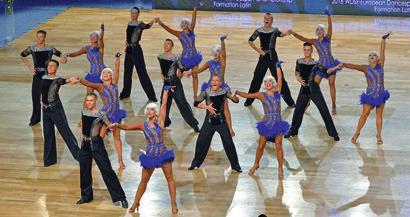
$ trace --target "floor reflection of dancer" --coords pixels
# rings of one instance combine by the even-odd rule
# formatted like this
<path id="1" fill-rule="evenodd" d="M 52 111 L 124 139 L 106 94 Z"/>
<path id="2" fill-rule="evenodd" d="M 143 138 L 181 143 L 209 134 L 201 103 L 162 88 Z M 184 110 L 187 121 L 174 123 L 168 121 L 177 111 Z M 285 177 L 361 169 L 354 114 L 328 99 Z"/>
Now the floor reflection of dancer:
<path id="1" fill-rule="evenodd" d="M 168 93 L 171 88 L 170 86 L 165 86 L 160 110 L 158 115 L 157 107 L 155 103 L 150 103 L 146 106 L 145 113 L 147 117 L 147 121 L 129 125 L 121 124 L 118 125 L 118 129 L 127 130 L 134 130 L 143 131 L 148 145 L 146 152 L 140 155 L 139 159 L 142 167 L 142 173 L 141 180 L 138 187 L 133 204 L 129 210 L 130 214 L 139 208 L 141 199 L 147 187 L 147 185 L 153 173 L 155 168 L 162 168 L 164 174 L 168 184 L 168 187 L 171 198 L 172 213 L 175 214 L 178 212 L 176 201 L 176 187 L 172 170 L 172 161 L 175 159 L 174 150 L 168 150 L 163 141 L 163 134 L 164 122 L 166 115 L 166 106 L 168 97 Z"/>
<path id="2" fill-rule="evenodd" d="M 188 170 L 192 170 L 201 166 L 205 159 L 211 144 L 212 139 L 215 132 L 219 133 L 227 156 L 230 162 L 232 169 L 241 174 L 242 170 L 239 164 L 238 158 L 235 146 L 230 133 L 224 113 L 227 104 L 225 102 L 228 98 L 235 103 L 239 102 L 238 97 L 233 94 L 232 95 L 230 90 L 221 88 L 221 83 L 220 76 L 213 74 L 210 87 L 204 91 L 195 99 L 194 106 L 202 109 L 206 109 L 206 116 L 197 139 L 194 157 Z"/>
<path id="3" fill-rule="evenodd" d="M 273 20 L 273 16 L 269 13 L 265 13 L 264 18 L 264 26 L 257 29 L 255 31 L 249 39 L 248 42 L 251 47 L 260 54 L 259 58 L 248 93 L 254 93 L 259 91 L 263 81 L 265 75 L 268 67 L 273 77 L 277 80 L 276 69 L 275 64 L 278 60 L 278 56 L 276 50 L 276 41 L 277 37 L 284 37 L 289 35 L 292 31 L 281 32 L 278 28 L 272 26 Z M 281 91 L 281 95 L 288 106 L 293 107 L 295 106 L 294 99 L 293 101 L 287 82 L 283 76 L 283 87 Z M 245 106 L 249 106 L 253 103 L 254 99 L 248 98 L 244 104 Z M 254 43 L 254 42 L 259 36 L 260 42 L 260 49 Z"/>
<path id="4" fill-rule="evenodd" d="M 166 39 L 164 43 L 164 53 L 158 56 L 158 60 L 160 64 L 161 69 L 161 73 L 163 80 L 163 86 L 174 86 L 173 91 L 168 94 L 166 118 L 165 119 L 164 126 L 165 128 L 171 125 L 171 121 L 169 117 L 172 101 L 174 99 L 181 114 L 184 120 L 193 128 L 195 132 L 199 132 L 198 122 L 195 118 L 193 114 L 192 110 L 186 99 L 184 91 L 181 80 L 184 74 L 182 64 L 179 57 L 173 54 L 172 50 L 174 45 L 173 41 L 170 39 Z M 161 96 L 163 95 L 164 89 L 161 94 Z"/>
<path id="5" fill-rule="evenodd" d="M 90 34 L 90 44 L 83 47 L 77 51 L 70 53 L 64 54 L 64 56 L 69 57 L 76 57 L 81 55 L 86 54 L 87 58 L 90 63 L 90 71 L 86 73 L 85 79 L 90 82 L 95 83 L 101 83 L 100 76 L 102 71 L 105 67 L 103 59 L 104 55 L 104 24 L 101 23 L 100 32 L 95 31 Z M 94 89 L 90 87 L 87 87 L 87 93 L 91 93 Z"/>
<path id="6" fill-rule="evenodd" d="M 57 128 L 74 158 L 78 160 L 79 147 L 76 139 L 69 126 L 63 106 L 59 96 L 59 88 L 63 85 L 74 82 L 72 79 L 64 79 L 57 76 L 57 72 L 59 65 L 58 61 L 51 59 L 47 64 L 47 74 L 43 76 L 42 80 L 41 95 L 41 99 L 43 114 L 43 125 L 44 147 L 44 166 L 47 167 L 57 163 L 56 143 L 55 132 L 55 127 Z"/>
<path id="7" fill-rule="evenodd" d="M 214 58 L 208 61 L 200 67 L 192 70 L 192 74 L 199 74 L 209 68 L 210 76 L 208 82 L 203 83 L 201 87 L 201 92 L 204 91 L 211 86 L 211 80 L 213 75 L 217 75 L 220 77 L 222 84 L 221 88 L 230 88 L 225 82 L 225 78 L 224 80 L 225 75 L 226 63 L 226 51 L 225 40 L 228 36 L 224 35 L 220 37 L 221 45 L 215 45 L 211 52 Z M 231 115 L 227 101 L 225 101 L 226 105 L 225 115 L 230 132 L 233 137 L 235 134 L 232 126 Z"/>
<path id="8" fill-rule="evenodd" d="M 319 63 L 326 69 L 328 69 L 337 66 L 340 62 L 332 56 L 331 46 L 332 34 L 332 22 L 331 13 L 328 8 L 324 11 L 328 18 L 328 28 L 326 33 L 324 24 L 319 24 L 316 29 L 316 34 L 318 38 L 316 39 L 309 39 L 304 37 L 300 35 L 295 32 L 291 32 L 296 38 L 304 42 L 308 42 L 314 45 L 319 55 Z M 336 74 L 338 70 L 336 70 L 331 73 L 325 73 L 318 71 L 315 73 L 319 76 L 315 78 L 317 83 L 321 83 L 320 82 L 322 78 L 328 79 L 328 80 L 332 102 L 332 114 L 336 114 L 336 89 L 335 84 Z"/>
<path id="9" fill-rule="evenodd" d="M 113 170 L 107 153 L 105 147 L 104 142 L 100 134 L 101 129 L 104 125 L 108 127 L 111 124 L 107 116 L 97 108 L 97 95 L 93 93 L 88 93 L 85 99 L 85 104 L 86 108 L 82 111 L 82 129 L 83 139 L 80 152 L 79 151 L 81 198 L 77 202 L 77 204 L 89 203 L 93 200 L 92 175 L 92 160 L 94 159 L 100 171 L 104 181 L 111 196 L 113 203 L 116 203 L 120 205 L 124 208 L 128 208 L 128 203 L 126 199 L 125 194 L 118 179 L 118 178 Z"/>
<path id="10" fill-rule="evenodd" d="M 355 145 L 360 157 L 363 161 L 363 166 L 360 168 L 363 175 L 368 177 L 369 185 L 367 192 L 362 196 L 350 202 L 338 207 L 336 211 L 340 212 L 359 206 L 363 204 L 369 204 L 369 208 L 378 216 L 388 213 L 392 216 L 398 216 L 396 204 L 397 200 L 393 197 L 391 187 L 391 180 L 394 176 L 395 171 L 386 161 L 383 150 L 379 145 L 377 148 L 375 157 L 368 156 L 366 152 L 356 144 Z"/>
<path id="11" fill-rule="evenodd" d="M 288 216 L 290 217 L 291 215 L 289 208 L 284 202 L 283 200 L 284 192 L 283 180 L 278 180 L 278 186 L 277 184 L 276 194 L 274 197 L 270 197 L 267 192 L 266 190 L 260 181 L 260 178 L 257 176 L 252 176 L 252 177 L 256 183 L 259 192 L 263 198 L 262 198 L 264 202 L 265 208 L 265 213 L 264 211 L 265 216 L 277 216 L 278 214 L 283 217 Z"/>
<path id="12" fill-rule="evenodd" d="M 126 31 L 126 44 L 124 66 L 123 89 L 120 95 L 120 99 L 125 99 L 130 97 L 132 85 L 132 80 L 133 68 L 135 67 L 142 87 L 148 98 L 152 102 L 156 102 L 157 100 L 153 86 L 150 78 L 147 72 L 144 57 L 143 51 L 139 43 L 140 42 L 143 31 L 150 28 L 156 20 L 153 20 L 147 24 L 143 22 L 138 20 L 140 10 L 137 6 L 130 9 L 131 16 L 131 20 L 128 24 Z"/>
<path id="13" fill-rule="evenodd" d="M 259 144 L 256 151 L 255 161 L 253 167 L 249 170 L 249 175 L 253 175 L 255 171 L 259 168 L 259 163 L 264 151 L 265 147 L 267 141 L 271 141 L 275 143 L 277 156 L 278 166 L 278 177 L 283 179 L 283 155 L 282 144 L 283 136 L 287 133 L 289 129 L 289 125 L 286 121 L 282 121 L 281 114 L 281 110 L 280 95 L 283 83 L 282 79 L 281 62 L 277 62 L 276 67 L 278 80 L 277 85 L 274 85 L 274 80 L 273 76 L 267 76 L 264 81 L 266 92 L 247 93 L 236 91 L 236 94 L 242 97 L 246 98 L 259 99 L 262 103 L 264 110 L 264 116 L 262 121 L 257 123 L 257 129 L 260 135 L 259 140 Z"/>
<path id="14" fill-rule="evenodd" d="M 383 144 L 381 133 L 382 134 L 383 113 L 385 102 L 389 99 L 390 95 L 387 89 L 384 88 L 384 73 L 385 53 L 386 39 L 390 36 L 391 32 L 382 37 L 382 39 L 380 51 L 380 55 L 373 51 L 369 53 L 368 59 L 369 63 L 368 65 L 358 65 L 346 63 L 343 63 L 343 67 L 354 69 L 360 71 L 364 73 L 367 81 L 367 86 L 366 91 L 361 94 L 360 98 L 360 102 L 363 106 L 363 110 L 356 129 L 355 133 L 351 139 L 351 143 L 356 143 L 358 138 L 360 134 L 361 129 L 363 128 L 370 113 L 373 108 L 376 107 L 376 116 L 377 138 L 377 144 Z"/>
<path id="15" fill-rule="evenodd" d="M 166 25 L 161 21 L 157 21 L 163 28 L 171 34 L 177 37 L 181 42 L 183 49 L 181 56 L 181 62 L 185 69 L 196 69 L 202 60 L 202 56 L 197 50 L 195 44 L 195 40 L 196 36 L 194 32 L 195 26 L 196 24 L 197 8 L 202 4 L 198 2 L 194 5 L 191 22 L 189 19 L 183 19 L 180 24 L 182 31 L 178 31 L 171 28 Z M 193 88 L 194 100 L 197 96 L 198 88 L 198 77 L 196 74 L 192 74 L 193 84 Z"/>
<path id="16" fill-rule="evenodd" d="M 336 142 L 340 140 L 331 115 L 329 111 L 319 85 L 317 82 L 318 75 L 314 73 L 317 71 L 323 71 L 323 73 L 331 73 L 335 70 L 339 70 L 342 65 L 338 65 L 332 68 L 326 69 L 322 67 L 312 58 L 312 54 L 313 50 L 312 44 L 305 42 L 303 45 L 304 58 L 298 59 L 296 63 L 296 70 L 295 68 L 296 79 L 301 85 L 295 108 L 293 115 L 291 127 L 289 131 L 285 136 L 285 138 L 293 137 L 298 135 L 300 126 L 301 126 L 305 110 L 311 99 L 315 105 L 316 105 L 324 122 L 329 136 L 333 137 Z"/>
<path id="17" fill-rule="evenodd" d="M 33 76 L 31 94 L 32 92 L 32 105 L 33 109 L 32 111 L 32 115 L 30 119 L 29 126 L 35 125 L 41 121 L 41 106 L 40 102 L 42 77 L 46 74 L 47 63 L 52 57 L 54 55 L 61 57 L 60 60 L 63 63 L 67 62 L 63 55 L 62 57 L 62 53 L 52 46 L 46 44 L 46 38 L 47 32 L 43 30 L 39 30 L 36 34 L 36 43 L 27 47 L 24 51 L 20 54 L 22 62 L 26 65 L 30 72 Z M 30 64 L 26 57 L 32 54 L 33 64 Z"/>
<path id="18" fill-rule="evenodd" d="M 122 119 L 128 115 L 125 110 L 120 109 L 117 84 L 118 84 L 120 65 L 120 53 L 115 54 L 115 61 L 114 72 L 109 68 L 105 68 L 102 70 L 100 79 L 103 83 L 92 83 L 85 79 L 80 79 L 79 82 L 83 85 L 91 88 L 97 90 L 100 94 L 102 98 L 104 106 L 102 110 L 109 118 L 110 122 L 115 123 L 120 123 Z M 125 165 L 123 161 L 122 152 L 122 146 L 119 129 L 115 129 L 113 133 L 114 141 L 117 153 L 119 166 L 120 168 L 124 169 Z M 104 138 L 106 134 L 106 128 L 102 128 L 101 136 Z"/>

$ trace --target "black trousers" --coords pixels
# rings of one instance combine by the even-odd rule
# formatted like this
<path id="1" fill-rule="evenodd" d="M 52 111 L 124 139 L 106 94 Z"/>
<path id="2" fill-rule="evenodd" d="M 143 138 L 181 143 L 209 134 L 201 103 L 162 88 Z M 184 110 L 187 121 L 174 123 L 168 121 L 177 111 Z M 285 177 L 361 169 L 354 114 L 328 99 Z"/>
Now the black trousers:
<path id="1" fill-rule="evenodd" d="M 48 109 L 43 108 L 43 125 L 44 147 L 44 166 L 49 166 L 55 164 L 57 161 L 56 145 L 55 130 L 56 126 L 60 134 L 64 140 L 71 153 L 76 160 L 78 160 L 79 149 L 77 141 L 70 128 L 69 127 L 65 113 L 61 102 L 59 102 L 54 106 Z"/>
<path id="2" fill-rule="evenodd" d="M 337 132 L 333 121 L 320 88 L 319 85 L 314 82 L 309 83 L 310 88 L 310 92 L 306 93 L 301 86 L 301 88 L 297 100 L 292 120 L 291 128 L 289 132 L 290 135 L 294 135 L 298 134 L 299 129 L 302 123 L 304 113 L 310 98 L 318 109 L 325 123 L 326 128 L 329 136 L 333 137 L 338 136 L 338 132 Z"/>
<path id="3" fill-rule="evenodd" d="M 32 114 L 30 119 L 30 123 L 37 123 L 41 121 L 41 106 L 40 102 L 41 92 L 42 78 L 45 73 L 44 71 L 40 71 L 35 74 L 37 75 L 33 75 L 31 92 L 32 94 L 32 108 L 33 106 Z"/>
<path id="4" fill-rule="evenodd" d="M 126 199 L 126 197 L 117 176 L 113 170 L 105 148 L 104 143 L 101 137 L 97 137 L 90 141 L 84 141 L 83 139 L 79 156 L 80 168 L 80 178 L 81 196 L 84 200 L 89 201 L 93 200 L 92 175 L 92 159 L 94 159 L 102 175 L 104 181 L 106 185 L 111 197 L 113 202 L 121 201 Z"/>
<path id="5" fill-rule="evenodd" d="M 148 74 L 146 68 L 143 52 L 139 45 L 135 47 L 128 47 L 126 53 L 124 63 L 124 72 L 123 89 L 120 95 L 120 98 L 125 98 L 129 97 L 131 93 L 132 81 L 133 68 L 135 67 L 140 81 L 140 83 L 149 100 L 156 102 L 157 100 L 155 92 L 152 83 Z"/>
<path id="6" fill-rule="evenodd" d="M 198 129 L 198 125 L 199 123 L 195 118 L 193 114 L 192 110 L 189 104 L 186 99 L 181 81 L 178 77 L 175 76 L 169 81 L 164 82 L 164 86 L 165 85 L 175 86 L 174 91 L 169 91 L 168 96 L 166 108 L 167 109 L 165 123 L 164 122 L 165 127 L 167 127 L 171 125 L 171 121 L 169 117 L 170 110 L 172 102 L 172 99 L 174 99 L 181 114 L 186 123 L 192 127 L 194 129 Z M 164 91 L 162 89 L 161 96 L 161 105 L 162 103 L 162 96 Z"/>
<path id="7" fill-rule="evenodd" d="M 279 60 L 275 57 L 272 61 L 266 56 L 264 57 L 259 57 L 259 59 L 257 65 L 255 69 L 254 74 L 248 93 L 254 93 L 259 91 L 263 82 L 264 77 L 266 74 L 268 68 L 275 79 L 277 82 L 277 76 L 275 63 Z M 284 100 L 288 106 L 293 106 L 295 105 L 294 100 L 293 100 L 287 83 L 283 74 L 283 83 L 281 91 L 281 94 Z M 248 98 L 245 103 L 249 105 L 253 103 L 254 99 Z"/>
<path id="8" fill-rule="evenodd" d="M 209 149 L 214 133 L 217 132 L 219 133 L 222 141 L 225 152 L 230 162 L 232 169 L 240 171 L 241 169 L 238 160 L 236 149 L 234 144 L 228 126 L 224 117 L 221 124 L 217 125 L 213 125 L 208 122 L 208 113 L 205 118 L 204 122 L 201 128 L 196 144 L 194 159 L 192 160 L 191 167 L 200 167 L 205 159 Z"/>

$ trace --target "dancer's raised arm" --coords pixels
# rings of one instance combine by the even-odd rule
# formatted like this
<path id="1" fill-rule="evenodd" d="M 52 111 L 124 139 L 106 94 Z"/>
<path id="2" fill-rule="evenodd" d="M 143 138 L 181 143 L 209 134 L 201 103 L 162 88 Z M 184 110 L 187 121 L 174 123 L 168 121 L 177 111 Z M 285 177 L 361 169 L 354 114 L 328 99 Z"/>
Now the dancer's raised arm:
<path id="1" fill-rule="evenodd" d="M 194 31 L 195 26 L 196 24 L 197 12 L 197 8 L 201 6 L 201 2 L 198 2 L 194 4 L 192 16 L 191 22 L 191 26 L 190 30 L 193 31 Z"/>
<path id="2" fill-rule="evenodd" d="M 104 51 L 104 33 L 105 29 L 104 24 L 101 24 L 100 29 L 100 33 L 98 41 L 98 45 L 99 49 L 100 52 L 102 57 L 103 57 Z"/>
<path id="3" fill-rule="evenodd" d="M 166 30 L 168 32 L 178 38 L 180 38 L 180 32 L 175 30 L 171 28 L 166 25 L 158 18 L 158 22 L 160 26 Z"/>
<path id="4" fill-rule="evenodd" d="M 221 43 L 221 62 L 220 60 L 221 64 L 221 76 L 224 77 L 226 65 L 226 48 L 224 40 L 227 38 L 227 35 L 223 35 L 220 37 Z"/>
<path id="5" fill-rule="evenodd" d="M 388 33 L 387 34 L 382 36 L 381 46 L 380 49 L 380 55 L 379 62 L 382 66 L 383 67 L 384 67 L 385 59 L 385 53 L 386 39 L 390 38 L 391 32 L 390 32 Z"/>
<path id="6" fill-rule="evenodd" d="M 112 82 L 116 85 L 118 85 L 119 76 L 120 66 L 120 59 L 121 53 L 119 52 L 118 51 L 115 55 L 114 70 Z"/>
<path id="7" fill-rule="evenodd" d="M 326 8 L 324 13 L 327 15 L 328 23 L 328 24 L 327 36 L 330 40 L 332 36 L 332 20 L 331 15 L 332 15 L 330 10 L 328 9 L 330 8 Z"/>
<path id="8" fill-rule="evenodd" d="M 276 88 L 278 92 L 281 92 L 282 87 L 283 83 L 283 75 L 281 67 L 282 61 L 278 61 L 278 63 L 277 61 L 275 65 L 276 67 L 277 76 L 278 78 Z"/>

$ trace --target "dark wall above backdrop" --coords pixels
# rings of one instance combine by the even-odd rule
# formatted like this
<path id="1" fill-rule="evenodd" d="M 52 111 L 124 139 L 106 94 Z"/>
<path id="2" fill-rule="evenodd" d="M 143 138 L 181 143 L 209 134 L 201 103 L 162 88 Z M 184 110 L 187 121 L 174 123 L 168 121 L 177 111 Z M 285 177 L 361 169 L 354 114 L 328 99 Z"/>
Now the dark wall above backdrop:
<path id="1" fill-rule="evenodd" d="M 262 12 L 285 13 L 321 14 L 326 6 L 330 6 L 334 13 L 338 15 L 357 15 L 380 16 L 399 16 L 410 17 L 410 0 L 201 0 L 204 4 L 201 8 L 202 10 L 221 11 L 245 11 Z M 153 9 L 184 9 L 188 10 L 192 9 L 194 0 L 153 0 Z"/>

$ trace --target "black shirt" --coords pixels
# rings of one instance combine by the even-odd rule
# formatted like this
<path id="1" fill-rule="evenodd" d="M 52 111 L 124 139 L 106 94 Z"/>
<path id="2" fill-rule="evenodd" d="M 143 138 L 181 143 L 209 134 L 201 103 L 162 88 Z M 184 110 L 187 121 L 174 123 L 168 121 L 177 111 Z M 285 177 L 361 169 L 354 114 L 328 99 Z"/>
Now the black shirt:
<path id="1" fill-rule="evenodd" d="M 178 56 L 176 55 L 174 55 L 170 57 L 165 56 L 164 54 L 161 54 L 157 57 L 160 64 L 161 72 L 161 73 L 164 78 L 164 82 L 167 83 L 169 83 L 171 79 L 175 78 L 177 74 L 177 70 L 184 70 L 181 62 Z"/>
<path id="2" fill-rule="evenodd" d="M 93 113 L 85 109 L 82 112 L 82 134 L 87 137 L 98 137 L 102 128 L 105 124 L 107 127 L 110 123 L 108 118 L 105 114 L 101 112 Z"/>
<path id="3" fill-rule="evenodd" d="M 313 80 L 314 74 L 313 69 L 318 63 L 313 59 L 310 60 L 312 61 L 305 61 L 305 59 L 303 58 L 301 58 L 296 61 L 296 63 L 295 74 L 300 76 L 305 82 L 306 84 L 310 81 Z"/>
<path id="4" fill-rule="evenodd" d="M 264 55 L 270 57 L 271 60 L 279 58 L 277 56 L 277 54 L 275 49 L 276 45 L 276 41 L 277 37 L 280 37 L 281 33 L 278 28 L 275 27 L 270 30 L 266 31 L 264 28 L 260 27 L 261 28 L 256 29 L 254 33 L 250 36 L 249 41 L 255 41 L 259 36 L 260 42 L 260 47 L 262 50 L 266 52 L 270 52 L 270 55 Z"/>
<path id="5" fill-rule="evenodd" d="M 41 91 L 42 101 L 44 105 L 50 105 L 51 103 L 55 103 L 59 101 L 60 100 L 59 95 L 58 93 L 61 85 L 65 85 L 67 83 L 65 79 L 58 77 L 49 78 L 46 74 L 42 78 L 42 87 Z"/>
<path id="6" fill-rule="evenodd" d="M 35 45 L 37 44 L 33 44 L 33 45 L 27 47 L 20 55 L 23 57 L 27 57 L 28 55 L 32 55 L 34 67 L 35 67 L 36 71 L 41 72 L 45 72 L 46 70 L 46 64 L 50 59 L 51 61 L 52 56 L 55 55 L 59 57 L 61 56 L 61 52 L 52 46 L 47 45 L 46 44 L 44 48 L 40 48 Z"/>
<path id="7" fill-rule="evenodd" d="M 151 25 L 141 22 L 135 23 L 129 22 L 126 31 L 126 40 L 128 44 L 129 45 L 138 44 L 141 39 L 142 31 L 151 27 Z"/>
<path id="8" fill-rule="evenodd" d="M 211 86 L 204 91 L 202 91 L 200 95 L 195 99 L 194 106 L 197 107 L 199 103 L 200 103 L 205 100 L 207 105 L 208 104 L 213 103 L 212 105 L 216 110 L 216 114 L 223 114 L 224 110 L 224 103 L 227 97 L 228 98 L 233 102 L 238 104 L 239 100 L 237 99 L 231 98 L 232 93 L 231 93 L 229 89 L 224 88 L 220 88 L 220 90 L 215 92 L 211 90 Z M 210 115 L 208 109 L 207 111 L 207 115 Z"/>

